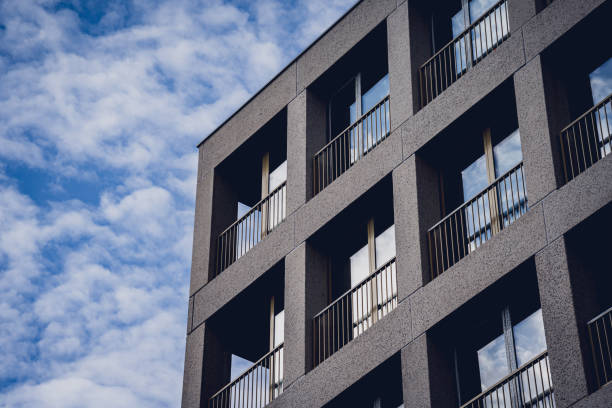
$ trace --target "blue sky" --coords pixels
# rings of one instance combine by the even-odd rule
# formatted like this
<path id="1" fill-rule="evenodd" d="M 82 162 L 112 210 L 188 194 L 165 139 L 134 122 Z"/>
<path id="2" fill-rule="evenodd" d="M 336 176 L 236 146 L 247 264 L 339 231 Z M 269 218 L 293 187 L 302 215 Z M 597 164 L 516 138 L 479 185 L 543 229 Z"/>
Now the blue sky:
<path id="1" fill-rule="evenodd" d="M 178 407 L 180 402 L 197 159 L 196 144 L 234 111 L 351 6 L 356 0 L 233 1 L 136 0 L 112 1 L 0 0 L 0 351 L 0 407 Z"/>

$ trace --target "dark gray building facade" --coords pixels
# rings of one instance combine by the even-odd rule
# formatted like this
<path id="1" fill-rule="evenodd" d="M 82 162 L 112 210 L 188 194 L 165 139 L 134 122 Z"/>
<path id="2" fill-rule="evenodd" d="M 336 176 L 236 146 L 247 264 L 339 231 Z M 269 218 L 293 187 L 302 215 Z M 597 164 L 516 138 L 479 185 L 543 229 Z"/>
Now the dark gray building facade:
<path id="1" fill-rule="evenodd" d="M 612 50 L 610 35 L 612 0 L 462 0 L 437 2 L 424 0 L 362 0 L 199 145 L 198 179 L 182 402 L 183 408 L 210 407 L 612 407 L 612 377 L 612 158 Z"/>

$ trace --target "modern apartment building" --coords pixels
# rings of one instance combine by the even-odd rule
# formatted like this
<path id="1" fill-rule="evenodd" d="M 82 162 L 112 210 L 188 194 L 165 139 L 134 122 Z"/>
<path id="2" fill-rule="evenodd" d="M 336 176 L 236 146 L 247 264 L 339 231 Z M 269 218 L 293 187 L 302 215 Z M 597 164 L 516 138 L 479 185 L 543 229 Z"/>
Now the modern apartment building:
<path id="1" fill-rule="evenodd" d="M 435 407 L 612 407 L 612 160 L 612 48 L 610 39 L 612 0 L 362 0 L 200 144 L 194 238 L 182 407 Z"/>

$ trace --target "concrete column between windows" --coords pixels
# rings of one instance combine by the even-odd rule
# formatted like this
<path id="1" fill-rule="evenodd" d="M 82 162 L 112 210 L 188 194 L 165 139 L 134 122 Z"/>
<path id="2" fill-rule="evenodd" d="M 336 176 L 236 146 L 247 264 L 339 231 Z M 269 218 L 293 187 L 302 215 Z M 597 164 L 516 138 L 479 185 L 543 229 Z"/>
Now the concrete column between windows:
<path id="1" fill-rule="evenodd" d="M 313 196 L 313 157 L 316 152 L 325 145 L 326 139 L 325 123 L 326 119 L 326 105 L 309 90 L 305 88 L 294 100 L 289 103 L 287 110 L 287 214 L 291 214 Z"/>
<path id="2" fill-rule="evenodd" d="M 198 408 L 208 405 L 208 399 L 217 391 L 229 382 L 230 378 L 231 355 L 224 351 L 220 343 L 209 328 L 202 324 L 187 336 L 185 358 L 182 397 L 182 408 Z"/>
<path id="3" fill-rule="evenodd" d="M 561 408 L 567 407 L 588 394 L 588 382 L 584 363 L 586 344 L 584 344 L 586 329 L 577 318 L 575 310 L 576 294 L 571 282 L 570 273 L 575 264 L 575 260 L 568 251 L 566 237 L 561 237 L 535 255 L 535 259 L 543 318 L 552 378 L 555 394 L 556 407 Z"/>
<path id="4" fill-rule="evenodd" d="M 392 172 L 393 187 L 394 217 L 396 236 L 398 299 L 402 300 L 429 281 L 429 256 L 427 240 L 427 230 L 440 219 L 440 202 L 439 185 L 437 171 L 424 160 L 416 155 L 412 155 Z"/>
<path id="5" fill-rule="evenodd" d="M 537 13 L 537 9 L 536 2 L 539 0 L 508 0 L 508 15 L 510 30 L 511 33 L 515 33 L 516 31 L 520 30 L 523 25 Z"/>
<path id="6" fill-rule="evenodd" d="M 402 349 L 401 354 L 403 397 L 405 406 L 413 408 L 448 407 L 457 405 L 455 390 L 456 386 L 453 371 L 453 361 L 447 354 L 442 352 L 430 338 L 428 334 L 422 334 Z"/>
<path id="7" fill-rule="evenodd" d="M 408 2 L 403 2 L 387 19 L 388 68 L 389 70 L 390 104 L 391 132 L 394 130 L 411 116 L 414 112 L 412 93 L 413 86 L 411 83 L 412 77 L 406 73 L 410 72 L 410 52 L 408 14 Z"/>
<path id="8" fill-rule="evenodd" d="M 518 121 L 521 137 L 527 195 L 530 207 L 540 201 L 548 194 L 559 186 L 562 179 L 562 170 L 560 159 L 558 135 L 551 132 L 551 113 L 560 108 L 551 105 L 562 103 L 555 98 L 550 88 L 542 62 L 541 57 L 537 56 L 514 75 L 514 83 Z"/>
<path id="9" fill-rule="evenodd" d="M 211 170 L 202 175 L 203 170 L 199 167 L 196 194 L 196 202 L 194 228 L 190 290 L 189 294 L 192 295 L 209 281 L 209 266 L 210 262 L 208 249 L 211 245 L 212 198 L 213 194 L 213 171 Z M 199 161 L 200 167 L 202 163 L 201 157 Z"/>
<path id="10" fill-rule="evenodd" d="M 285 314 L 284 345 L 284 389 L 291 387 L 292 383 L 312 368 L 312 317 L 327 306 L 328 291 L 327 284 L 327 258 L 307 242 L 304 242 L 285 257 Z"/>

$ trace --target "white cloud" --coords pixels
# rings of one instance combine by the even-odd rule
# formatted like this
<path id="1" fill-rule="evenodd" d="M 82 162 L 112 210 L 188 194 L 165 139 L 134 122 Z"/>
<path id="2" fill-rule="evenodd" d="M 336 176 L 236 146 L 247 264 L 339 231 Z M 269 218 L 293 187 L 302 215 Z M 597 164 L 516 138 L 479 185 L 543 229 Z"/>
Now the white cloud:
<path id="1" fill-rule="evenodd" d="M 0 241 L 0 407 L 67 407 L 180 406 L 188 279 L 191 253 L 197 157 L 194 146 L 273 76 L 355 0 L 313 1 L 299 0 L 292 6 L 285 2 L 263 0 L 243 8 L 221 0 L 199 1 L 175 0 L 116 2 L 111 0 L 97 23 L 82 20 L 90 2 L 73 1 L 71 10 L 52 0 L 0 2 Z M 24 193 L 23 169 L 50 176 L 45 189 L 61 199 Z M 88 201 L 80 198 L 82 188 L 94 190 L 95 198 Z"/>

